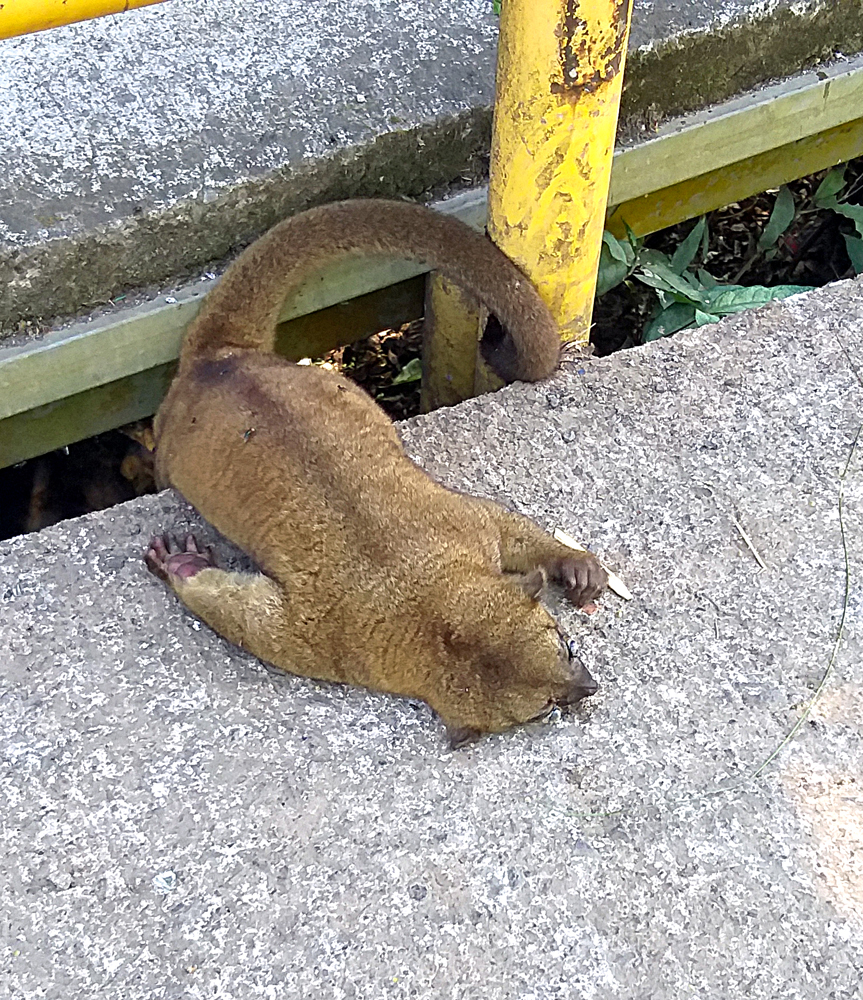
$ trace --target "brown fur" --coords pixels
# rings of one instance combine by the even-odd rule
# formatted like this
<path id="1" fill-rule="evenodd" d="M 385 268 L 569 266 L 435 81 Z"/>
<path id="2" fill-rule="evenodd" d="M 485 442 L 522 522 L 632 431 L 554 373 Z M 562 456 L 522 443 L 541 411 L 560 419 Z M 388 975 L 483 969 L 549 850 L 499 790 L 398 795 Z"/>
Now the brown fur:
<path id="1" fill-rule="evenodd" d="M 230 280 L 217 286 L 186 334 L 180 366 L 202 355 L 214 356 L 234 348 L 272 350 L 278 313 L 287 299 L 324 265 L 351 256 L 413 259 L 445 274 L 485 304 L 501 323 L 506 336 L 486 339 L 482 346 L 487 362 L 505 381 L 535 381 L 549 376 L 558 364 L 560 345 L 558 326 L 532 284 L 494 243 L 455 218 L 411 203 L 380 200 L 354 200 L 315 208 L 283 221 L 247 249 L 230 269 Z"/>
<path id="2" fill-rule="evenodd" d="M 176 487 L 213 525 L 255 558 L 263 574 L 235 574 L 216 569 L 190 542 L 186 553 L 174 553 L 159 540 L 147 555 L 150 568 L 164 577 L 188 607 L 217 631 L 262 658 L 295 673 L 424 699 L 439 713 L 459 741 L 468 734 L 501 730 L 544 714 L 553 704 L 572 702 L 596 689 L 588 673 L 571 659 L 553 619 L 537 600 L 547 574 L 565 585 L 572 600 L 585 604 L 605 586 L 605 573 L 593 557 L 562 546 L 528 520 L 486 501 L 454 493 L 435 483 L 407 458 L 391 421 L 361 389 L 338 375 L 313 367 L 293 365 L 269 353 L 279 307 L 299 280 L 340 254 L 383 253 L 426 261 L 477 295 L 510 331 L 519 378 L 534 379 L 547 375 L 559 348 L 555 326 L 531 285 L 493 244 L 453 219 L 405 203 L 357 201 L 316 209 L 282 223 L 247 250 L 229 270 L 187 333 L 178 374 L 156 419 L 157 478 Z M 531 335 L 539 328 L 537 354 L 532 354 Z"/>

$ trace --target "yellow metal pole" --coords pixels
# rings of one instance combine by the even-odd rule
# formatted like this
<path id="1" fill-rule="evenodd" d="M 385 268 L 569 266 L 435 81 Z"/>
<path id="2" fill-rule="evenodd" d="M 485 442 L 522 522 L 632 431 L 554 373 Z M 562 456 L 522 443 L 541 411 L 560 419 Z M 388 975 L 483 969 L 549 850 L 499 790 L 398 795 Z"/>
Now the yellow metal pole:
<path id="1" fill-rule="evenodd" d="M 476 394 L 475 381 L 477 365 L 477 348 L 480 326 L 485 318 L 480 306 L 459 287 L 436 272 L 427 278 L 424 316 L 423 367 L 420 407 L 422 412 L 456 404 Z"/>
<path id="2" fill-rule="evenodd" d="M 585 342 L 588 338 L 610 177 L 631 10 L 631 0 L 502 0 L 489 203 L 489 234 L 530 276 L 561 325 L 563 340 Z"/>
<path id="3" fill-rule="evenodd" d="M 113 13 L 121 13 L 132 9 L 163 2 L 163 0 L 1 0 L 0 5 L 0 39 L 7 38 L 48 29 Z"/>

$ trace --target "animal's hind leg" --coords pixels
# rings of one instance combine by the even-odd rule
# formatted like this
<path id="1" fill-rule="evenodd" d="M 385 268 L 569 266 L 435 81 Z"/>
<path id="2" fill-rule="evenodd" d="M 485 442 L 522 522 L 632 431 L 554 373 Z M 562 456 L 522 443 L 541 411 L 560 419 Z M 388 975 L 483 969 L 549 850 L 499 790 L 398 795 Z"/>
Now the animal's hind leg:
<path id="1" fill-rule="evenodd" d="M 154 537 L 145 555 L 145 561 L 149 569 L 169 586 L 193 613 L 221 635 L 263 659 L 281 666 L 289 627 L 287 603 L 283 592 L 275 582 L 263 574 L 228 572 L 216 567 L 212 551 L 199 545 L 190 533 L 181 547 L 168 535 Z"/>

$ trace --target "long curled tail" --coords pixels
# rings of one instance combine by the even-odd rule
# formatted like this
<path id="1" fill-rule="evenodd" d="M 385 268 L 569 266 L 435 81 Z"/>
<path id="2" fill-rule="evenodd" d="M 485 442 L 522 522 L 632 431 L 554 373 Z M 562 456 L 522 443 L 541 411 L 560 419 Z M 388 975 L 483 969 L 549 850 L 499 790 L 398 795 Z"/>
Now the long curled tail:
<path id="1" fill-rule="evenodd" d="M 307 278 L 325 265 L 350 256 L 409 259 L 439 271 L 477 298 L 500 322 L 505 336 L 482 346 L 490 364 L 504 379 L 534 381 L 549 376 L 558 363 L 560 342 L 558 326 L 530 281 L 494 243 L 456 218 L 416 204 L 390 200 L 358 199 L 317 207 L 282 221 L 244 251 L 208 296 L 200 312 L 187 331 L 181 354 L 181 369 L 200 357 L 224 355 L 234 350 L 272 350 L 278 316 L 283 304 Z"/>

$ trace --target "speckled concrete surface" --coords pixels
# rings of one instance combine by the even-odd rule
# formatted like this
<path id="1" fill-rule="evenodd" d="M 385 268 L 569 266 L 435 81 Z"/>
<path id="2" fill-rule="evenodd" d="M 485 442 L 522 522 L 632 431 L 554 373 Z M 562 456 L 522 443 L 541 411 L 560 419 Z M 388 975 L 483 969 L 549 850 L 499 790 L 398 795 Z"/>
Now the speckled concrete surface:
<path id="1" fill-rule="evenodd" d="M 850 451 L 863 415 L 863 389 L 848 364 L 863 357 L 863 283 L 847 283 L 638 350 L 568 367 L 546 385 L 518 387 L 416 420 L 402 429 L 410 452 L 447 483 L 503 499 L 591 544 L 636 592 L 630 604 L 608 595 L 593 618 L 561 609 L 601 690 L 578 715 L 496 737 L 454 754 L 445 751 L 440 727 L 425 706 L 280 675 L 231 647 L 190 618 L 142 566 L 141 550 L 150 531 L 199 523 L 173 494 L 162 494 L 0 545 L 1 784 L 0 994 L 16 998 L 428 998 L 547 1000 L 551 998 L 857 1000 L 863 969 L 863 451 Z M 844 639 L 822 697 L 799 737 L 755 782 L 745 778 L 781 743 L 827 667 L 845 604 L 845 564 L 838 519 L 841 474 L 850 456 L 843 508 L 851 577 Z M 736 518 L 767 565 L 761 571 L 733 523 Z"/>
<path id="2" fill-rule="evenodd" d="M 162 5 L 0 43 L 0 327 L 9 328 L 22 317 L 73 313 L 106 301 L 128 288 L 173 280 L 223 257 L 280 219 L 311 204 L 358 195 L 418 195 L 483 176 L 488 149 L 497 23 L 488 0 L 446 0 L 433 4 L 407 0 L 286 0 L 239 4 L 225 0 L 174 0 Z M 863 48 L 863 11 L 858 0 L 657 0 L 636 2 L 623 117 L 635 133 L 661 116 L 704 105 L 833 54 Z"/>

